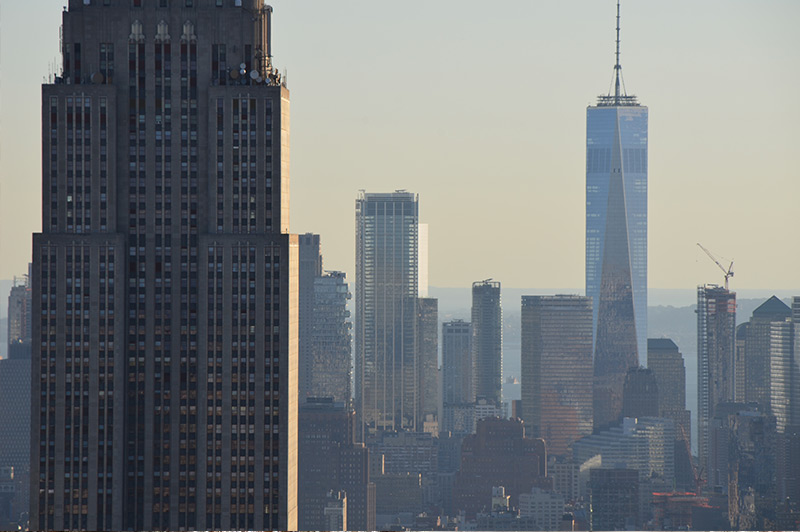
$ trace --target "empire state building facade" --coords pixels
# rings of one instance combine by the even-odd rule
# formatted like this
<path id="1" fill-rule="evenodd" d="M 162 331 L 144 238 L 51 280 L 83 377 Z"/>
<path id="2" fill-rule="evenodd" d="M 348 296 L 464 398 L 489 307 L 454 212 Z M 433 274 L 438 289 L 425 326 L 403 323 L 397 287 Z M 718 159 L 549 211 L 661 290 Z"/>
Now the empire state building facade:
<path id="1" fill-rule="evenodd" d="M 631 366 L 638 366 L 640 353 L 646 353 L 647 325 L 647 187 L 648 109 L 637 101 L 636 97 L 625 94 L 621 81 L 621 68 L 619 60 L 619 3 L 617 9 L 617 56 L 614 93 L 598 98 L 597 104 L 587 108 L 586 217 L 586 295 L 593 300 L 595 394 L 594 407 L 595 426 L 600 427 L 616 421 L 621 413 L 623 384 L 626 372 Z"/>
<path id="2" fill-rule="evenodd" d="M 34 235 L 31 524 L 33 530 L 175 530 L 296 529 L 297 397 L 297 239 L 288 233 L 289 155 L 289 92 L 270 62 L 270 8 L 260 0 L 70 0 L 63 14 L 63 73 L 42 89 L 43 176 L 42 233 Z"/>

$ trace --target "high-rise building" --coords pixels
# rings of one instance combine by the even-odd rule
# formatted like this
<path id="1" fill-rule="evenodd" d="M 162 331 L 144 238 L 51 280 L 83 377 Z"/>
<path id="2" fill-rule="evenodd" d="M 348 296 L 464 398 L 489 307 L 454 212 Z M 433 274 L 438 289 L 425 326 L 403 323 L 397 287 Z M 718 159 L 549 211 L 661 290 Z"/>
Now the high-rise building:
<path id="1" fill-rule="evenodd" d="M 417 418 L 419 422 L 418 430 L 422 430 L 422 424 L 424 420 L 438 417 L 439 392 L 438 381 L 438 299 L 432 298 L 418 298 L 418 307 L 417 339 L 418 343 L 417 355 L 418 377 L 418 410 Z"/>
<path id="2" fill-rule="evenodd" d="M 630 469 L 591 469 L 590 474 L 591 512 L 591 530 L 635 530 L 638 522 L 639 508 L 639 475 L 637 471 Z"/>
<path id="3" fill-rule="evenodd" d="M 351 356 L 352 340 L 347 303 L 351 296 L 345 272 L 329 271 L 315 278 L 313 286 L 313 326 L 310 332 L 310 358 L 308 379 L 309 393 L 321 397 L 332 397 L 336 402 L 351 403 Z"/>
<path id="4" fill-rule="evenodd" d="M 646 417 L 659 417 L 660 413 L 659 404 L 659 390 L 656 378 L 652 370 L 648 368 L 636 367 L 628 370 L 625 381 L 623 391 L 623 401 L 622 416 L 631 418 Z"/>
<path id="5" fill-rule="evenodd" d="M 724 402 L 731 402 L 734 398 L 735 331 L 736 313 L 736 293 L 715 285 L 698 286 L 697 318 L 698 388 L 698 407 L 697 411 L 698 435 L 698 469 L 711 471 L 711 454 L 710 429 L 717 405 Z"/>
<path id="6" fill-rule="evenodd" d="M 8 303 L 8 351 L 7 358 L 25 359 L 29 360 L 31 355 L 32 319 L 32 293 L 30 279 L 30 273 L 31 265 L 29 265 L 29 274 L 21 279 L 15 277 L 14 282 L 9 294 Z"/>
<path id="7" fill-rule="evenodd" d="M 501 286 L 500 282 L 489 280 L 472 283 L 472 308 L 471 312 L 473 337 L 472 345 L 473 353 L 473 366 L 474 390 L 476 399 L 484 399 L 488 404 L 500 408 L 502 401 L 501 379 L 502 375 L 502 323 Z"/>
<path id="8" fill-rule="evenodd" d="M 309 398 L 300 407 L 298 490 L 298 525 L 301 530 L 327 530 L 325 511 L 329 493 L 343 491 L 347 496 L 345 507 L 349 526 L 357 530 L 373 530 L 375 526 L 375 485 L 371 484 L 369 470 L 369 450 L 362 444 L 354 444 L 354 426 L 355 414 L 348 404 L 334 401 L 330 398 Z"/>
<path id="9" fill-rule="evenodd" d="M 356 202 L 356 269 L 355 398 L 357 418 L 357 437 L 364 442 L 364 433 L 385 430 L 415 430 L 423 424 L 417 418 L 417 392 L 418 374 L 417 361 L 418 221 L 419 217 L 418 196 L 412 193 L 400 191 L 392 193 L 361 193 Z"/>
<path id="10" fill-rule="evenodd" d="M 670 338 L 660 338 L 658 339 L 648 339 L 647 366 L 653 373 L 657 382 L 659 397 L 659 417 L 671 418 L 675 422 L 677 437 L 691 443 L 690 413 L 686 408 L 686 384 L 684 359 L 677 345 Z"/>
<path id="11" fill-rule="evenodd" d="M 592 433 L 592 358 L 591 299 L 586 297 L 557 295 L 553 296 L 523 296 L 521 315 L 522 337 L 521 358 L 522 417 L 525 421 L 531 436 L 545 439 L 549 455 L 565 456 L 570 443 Z"/>
<path id="12" fill-rule="evenodd" d="M 471 324 L 462 320 L 455 320 L 443 323 L 442 328 L 442 420 L 441 431 L 457 434 L 467 434 L 474 432 L 474 405 L 475 401 L 473 375 L 472 331 Z"/>
<path id="13" fill-rule="evenodd" d="M 784 433 L 787 427 L 800 428 L 800 297 L 794 297 L 792 308 L 792 316 L 782 321 L 772 323 L 770 333 L 770 392 L 769 396 L 770 412 L 776 416 L 778 433 Z"/>
<path id="14" fill-rule="evenodd" d="M 323 395 L 315 391 L 311 383 L 313 359 L 312 346 L 312 338 L 314 327 L 314 309 L 315 297 L 314 288 L 315 280 L 322 275 L 323 265 L 320 242 L 320 235 L 309 233 L 298 236 L 298 369 L 298 381 L 299 399 L 301 403 L 305 401 L 307 397 L 322 397 Z"/>
<path id="15" fill-rule="evenodd" d="M 762 407 L 763 411 L 768 412 L 770 407 L 770 350 L 771 328 L 773 322 L 784 322 L 787 318 L 791 318 L 791 309 L 775 295 L 766 301 L 754 310 L 748 324 L 744 346 L 744 403 L 757 403 Z"/>
<path id="16" fill-rule="evenodd" d="M 597 105 L 587 107 L 586 203 L 586 295 L 593 301 L 595 393 L 594 421 L 597 428 L 617 421 L 621 411 L 623 381 L 628 368 L 639 365 L 639 356 L 646 352 L 647 322 L 647 224 L 648 108 L 639 104 L 636 97 L 625 93 L 621 79 L 621 66 L 619 60 L 619 5 L 617 11 L 617 45 L 614 92 L 598 97 Z"/>
<path id="17" fill-rule="evenodd" d="M 519 502 L 518 497 L 523 493 L 530 493 L 532 486 L 548 487 L 546 445 L 543 440 L 526 437 L 524 424 L 521 420 L 492 418 L 480 420 L 477 424 L 477 432 L 464 438 L 461 453 L 461 467 L 457 474 L 453 491 L 453 499 L 454 511 L 465 511 L 469 517 L 486 509 L 491 511 L 492 486 L 504 486 L 507 494 L 511 497 L 511 506 L 518 507 Z"/>
<path id="18" fill-rule="evenodd" d="M 63 14 L 61 73 L 42 90 L 43 142 L 42 233 L 34 235 L 33 286 L 33 405 L 31 528 L 37 530 L 296 529 L 297 409 L 297 237 L 289 235 L 289 92 L 270 60 L 271 9 L 260 0 L 182 2 L 70 0 Z"/>

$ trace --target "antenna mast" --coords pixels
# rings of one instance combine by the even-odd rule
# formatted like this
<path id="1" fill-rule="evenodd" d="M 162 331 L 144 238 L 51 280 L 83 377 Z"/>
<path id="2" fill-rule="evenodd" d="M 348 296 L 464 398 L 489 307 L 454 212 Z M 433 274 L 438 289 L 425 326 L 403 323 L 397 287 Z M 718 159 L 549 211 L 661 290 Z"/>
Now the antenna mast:
<path id="1" fill-rule="evenodd" d="M 617 0 L 616 32 L 616 54 L 615 75 L 615 105 L 620 105 L 620 73 L 621 69 L 620 60 L 620 0 Z"/>

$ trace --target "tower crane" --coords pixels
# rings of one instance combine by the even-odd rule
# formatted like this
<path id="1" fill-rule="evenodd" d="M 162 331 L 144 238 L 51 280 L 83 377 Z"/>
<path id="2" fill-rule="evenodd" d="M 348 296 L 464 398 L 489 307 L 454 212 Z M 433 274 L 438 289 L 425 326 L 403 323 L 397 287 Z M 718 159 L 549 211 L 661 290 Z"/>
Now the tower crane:
<path id="1" fill-rule="evenodd" d="M 733 265 L 733 261 L 731 261 L 729 266 L 726 271 L 724 266 L 717 260 L 711 252 L 699 243 L 696 243 L 723 272 L 725 281 L 724 284 L 726 290 L 728 290 L 729 278 L 733 277 L 734 273 L 732 270 Z"/>

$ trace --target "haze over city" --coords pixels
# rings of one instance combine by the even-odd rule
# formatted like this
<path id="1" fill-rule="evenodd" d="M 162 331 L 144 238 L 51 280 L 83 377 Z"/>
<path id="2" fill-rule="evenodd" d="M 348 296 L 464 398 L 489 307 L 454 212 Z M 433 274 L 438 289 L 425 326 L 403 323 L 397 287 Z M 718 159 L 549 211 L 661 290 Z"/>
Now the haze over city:
<path id="1" fill-rule="evenodd" d="M 275 65 L 287 71 L 293 100 L 292 135 L 291 232 L 320 231 L 326 249 L 326 267 L 354 272 L 353 207 L 357 191 L 409 190 L 420 194 L 420 218 L 430 225 L 430 284 L 444 287 L 468 286 L 472 280 L 493 277 L 510 287 L 583 289 L 584 235 L 585 107 L 610 89 L 614 56 L 614 8 L 595 0 L 548 2 L 513 0 L 490 4 L 476 1 L 343 2 L 275 0 L 281 23 L 274 29 Z M 719 255 L 735 260 L 736 289 L 793 289 L 800 250 L 788 237 L 800 190 L 795 158 L 799 138 L 800 102 L 797 97 L 800 5 L 793 0 L 672 2 L 639 1 L 623 4 L 622 70 L 627 90 L 650 107 L 649 202 L 649 287 L 690 289 L 705 282 L 722 282 L 717 269 L 694 244 L 699 241 Z M 0 223 L 0 279 L 23 273 L 31 257 L 30 234 L 41 226 L 40 85 L 58 62 L 58 31 L 63 0 L 5 1 L 0 12 L 2 67 Z"/>

